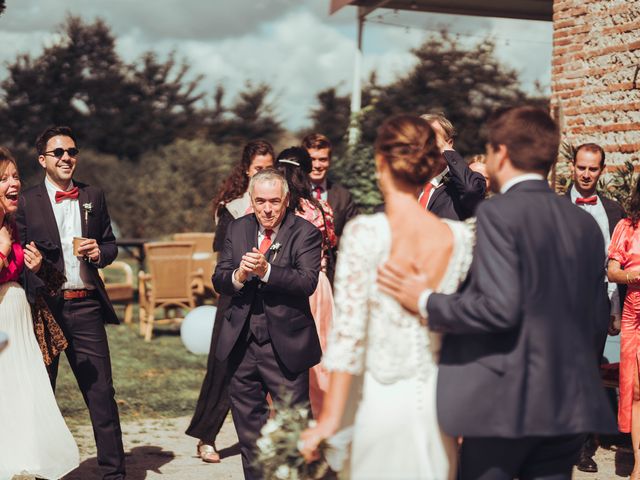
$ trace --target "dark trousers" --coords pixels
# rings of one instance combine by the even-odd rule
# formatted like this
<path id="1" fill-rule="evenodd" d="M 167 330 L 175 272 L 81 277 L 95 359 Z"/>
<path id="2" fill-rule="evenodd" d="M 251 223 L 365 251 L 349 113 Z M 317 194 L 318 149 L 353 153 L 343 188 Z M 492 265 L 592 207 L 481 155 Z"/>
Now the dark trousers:
<path id="1" fill-rule="evenodd" d="M 260 472 L 253 467 L 255 445 L 261 429 L 269 417 L 269 407 L 265 397 L 268 392 L 276 403 L 285 395 L 289 397 L 293 405 L 309 405 L 309 370 L 299 373 L 288 372 L 278 359 L 270 341 L 260 345 L 251 337 L 245 341 L 243 335 L 234 348 L 229 360 L 231 376 L 229 387 L 232 414 L 240 445 L 245 479 L 254 480 L 261 478 Z"/>
<path id="2" fill-rule="evenodd" d="M 227 373 L 228 360 L 220 361 L 216 359 L 215 354 L 217 344 L 224 321 L 224 314 L 230 306 L 232 296 L 221 295 L 218 301 L 217 309 L 208 358 L 206 375 L 204 379 L 194 413 L 186 434 L 199 439 L 208 444 L 213 444 L 222 426 L 230 408 L 230 404 L 228 388 L 229 380 Z"/>
<path id="3" fill-rule="evenodd" d="M 510 480 L 516 478 L 520 480 L 570 480 L 573 468 L 585 436 L 581 434 L 552 437 L 528 437 L 517 439 L 465 437 L 461 449 L 459 479 L 464 480 Z"/>
<path id="4" fill-rule="evenodd" d="M 97 298 L 90 298 L 60 301 L 54 313 L 69 343 L 65 353 L 89 411 L 96 443 L 98 463 L 101 467 L 104 480 L 125 479 L 125 461 L 119 417 L 112 380 L 112 374 L 109 350 L 106 332 L 102 316 L 102 306 Z M 55 391 L 59 357 L 49 366 L 49 373 L 52 385 Z"/>

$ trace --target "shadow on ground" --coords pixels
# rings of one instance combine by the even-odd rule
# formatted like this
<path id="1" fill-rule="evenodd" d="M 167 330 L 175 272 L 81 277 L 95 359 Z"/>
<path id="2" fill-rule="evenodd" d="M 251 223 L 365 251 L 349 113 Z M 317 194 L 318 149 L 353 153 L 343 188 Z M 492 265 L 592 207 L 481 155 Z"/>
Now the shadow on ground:
<path id="1" fill-rule="evenodd" d="M 132 449 L 126 453 L 127 477 L 128 480 L 146 480 L 148 472 L 160 473 L 160 468 L 174 459 L 176 455 L 171 451 L 165 451 L 162 447 L 152 446 L 140 446 Z M 63 478 L 63 480 L 86 480 L 92 478 L 101 478 L 100 470 L 97 462 L 97 458 L 93 457 L 82 462 L 78 468 Z"/>

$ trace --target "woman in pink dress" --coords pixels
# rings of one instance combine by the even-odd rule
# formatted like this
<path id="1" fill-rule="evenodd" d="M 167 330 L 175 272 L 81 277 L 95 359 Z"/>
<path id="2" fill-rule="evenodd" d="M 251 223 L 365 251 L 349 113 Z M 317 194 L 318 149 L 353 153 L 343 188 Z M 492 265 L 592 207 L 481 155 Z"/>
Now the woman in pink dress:
<path id="1" fill-rule="evenodd" d="M 640 230 L 638 226 L 640 219 L 640 183 L 638 181 L 630 203 L 629 217 L 620 221 L 616 226 L 611 239 L 609 250 L 608 278 L 610 282 L 628 285 L 622 313 L 620 339 L 620 358 L 618 427 L 621 432 L 631 433 L 635 465 L 630 479 L 640 480 L 640 382 L 639 371 L 640 349 Z"/>
<path id="2" fill-rule="evenodd" d="M 18 281 L 24 266 L 35 272 L 42 272 L 42 256 L 32 241 L 23 249 L 18 241 L 16 229 L 12 219 L 18 207 L 18 197 L 21 186 L 15 161 L 7 149 L 0 147 L 0 330 L 6 333 L 9 339 L 7 347 L 0 354 L 0 480 L 10 479 L 15 475 L 25 475 L 48 479 L 56 479 L 65 475 L 78 466 L 79 460 L 78 448 L 58 408 L 46 369 L 42 353 L 35 334 L 31 311 L 24 291 Z"/>
<path id="3" fill-rule="evenodd" d="M 305 148 L 292 147 L 284 150 L 278 155 L 276 162 L 277 169 L 285 176 L 289 187 L 289 207 L 297 215 L 305 219 L 316 226 L 323 234 L 323 253 L 318 285 L 313 295 L 309 298 L 310 306 L 316 325 L 322 349 L 325 350 L 327 338 L 331 327 L 333 315 L 333 296 L 329 280 L 326 274 L 326 269 L 330 250 L 336 248 L 337 240 L 333 220 L 333 211 L 327 202 L 314 198 L 309 177 L 312 167 L 312 160 Z M 311 408 L 315 418 L 320 414 L 324 394 L 328 388 L 328 373 L 322 365 L 318 364 L 311 369 L 309 378 Z"/>

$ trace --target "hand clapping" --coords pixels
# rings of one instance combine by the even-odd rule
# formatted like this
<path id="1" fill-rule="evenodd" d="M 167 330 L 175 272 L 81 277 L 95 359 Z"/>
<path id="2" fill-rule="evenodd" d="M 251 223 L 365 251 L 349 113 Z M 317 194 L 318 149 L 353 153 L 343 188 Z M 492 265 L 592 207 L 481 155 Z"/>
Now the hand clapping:
<path id="1" fill-rule="evenodd" d="M 251 252 L 248 252 L 243 256 L 237 271 L 237 280 L 244 283 L 251 273 L 261 278 L 267 273 L 268 267 L 268 263 L 264 255 L 259 250 L 254 247 Z"/>

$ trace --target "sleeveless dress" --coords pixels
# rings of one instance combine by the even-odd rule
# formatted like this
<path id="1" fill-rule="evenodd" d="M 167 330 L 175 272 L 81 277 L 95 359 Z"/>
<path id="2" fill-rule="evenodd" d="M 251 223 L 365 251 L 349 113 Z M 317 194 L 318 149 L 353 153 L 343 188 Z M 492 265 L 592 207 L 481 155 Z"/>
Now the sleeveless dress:
<path id="1" fill-rule="evenodd" d="M 16 241 L 8 258 L 9 266 L 0 270 L 0 330 L 9 336 L 9 344 L 0 354 L 0 480 L 10 480 L 15 474 L 29 475 L 47 479 L 59 479 L 80 465 L 78 448 L 58 408 L 39 346 L 34 333 L 31 312 L 24 290 L 17 282 L 24 264 L 23 250 Z"/>
<path id="2" fill-rule="evenodd" d="M 436 402 L 437 365 L 442 336 L 430 332 L 418 317 L 406 311 L 392 298 L 381 292 L 376 285 L 377 267 L 388 259 L 391 246 L 391 233 L 386 214 L 359 216 L 348 224 L 342 237 L 335 281 L 336 314 L 323 363 L 328 370 L 347 372 L 354 376 L 343 423 L 345 430 L 352 424 L 351 456 L 346 467 L 352 479 L 417 479 L 444 480 L 454 478 L 456 449 L 454 440 L 441 432 L 437 421 Z M 471 224 L 444 220 L 453 233 L 453 251 L 446 271 L 436 291 L 453 294 L 465 277 L 471 264 L 474 235 Z"/>

